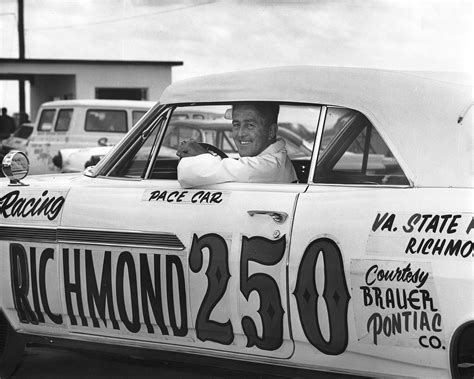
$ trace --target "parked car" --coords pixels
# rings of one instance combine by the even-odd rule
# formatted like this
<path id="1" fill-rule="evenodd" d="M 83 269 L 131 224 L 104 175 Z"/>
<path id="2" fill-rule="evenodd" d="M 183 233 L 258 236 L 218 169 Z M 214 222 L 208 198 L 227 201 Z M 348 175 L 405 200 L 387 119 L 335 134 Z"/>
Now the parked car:
<path id="1" fill-rule="evenodd" d="M 125 100 L 61 100 L 43 103 L 40 108 L 31 135 L 21 144 L 24 146 L 16 146 L 10 143 L 5 145 L 6 150 L 14 148 L 24 150 L 28 155 L 31 165 L 30 174 L 41 174 L 58 172 L 57 168 L 53 163 L 52 158 L 62 148 L 79 148 L 92 146 L 113 144 L 117 143 L 152 106 L 154 102 Z"/>
<path id="2" fill-rule="evenodd" d="M 84 168 L 96 164 L 104 155 L 110 151 L 113 146 L 112 144 L 98 144 L 102 146 L 90 146 L 78 148 L 64 148 L 59 150 L 52 160 L 53 164 L 63 173 L 80 172 L 84 170 Z M 184 125 L 190 124 L 192 128 L 198 130 L 200 126 L 204 126 L 208 124 L 199 124 L 200 120 L 216 120 L 224 116 L 213 112 L 187 111 L 179 111 L 173 113 L 173 121 L 180 125 L 181 120 L 185 120 Z M 197 130 L 196 133 L 201 133 L 203 138 L 210 137 Z M 182 128 L 182 133 L 185 131 Z"/>
<path id="3" fill-rule="evenodd" d="M 70 148 L 60 149 L 56 155 L 52 159 L 53 164 L 58 168 L 59 172 L 66 173 L 82 172 L 87 167 L 92 165 L 91 161 L 92 157 L 97 157 L 94 165 L 112 149 L 113 145 L 107 145 L 103 146 L 98 146 L 78 148 Z"/>
<path id="4" fill-rule="evenodd" d="M 3 158 L 9 151 L 14 150 L 26 151 L 26 147 L 27 145 L 28 139 L 32 133 L 34 128 L 34 124 L 30 123 L 24 123 L 8 138 L 1 141 L 0 152 L 0 156 L 3 160 Z"/>
<path id="5" fill-rule="evenodd" d="M 29 162 L 21 153 L 9 153 L 2 165 L 10 180 L 0 179 L 0 274 L 0 365 L 5 373 L 20 355 L 25 342 L 94 347 L 110 346 L 151 349 L 279 366 L 378 377 L 472 377 L 474 369 L 474 296 L 472 130 L 473 86 L 425 78 L 412 73 L 352 68 L 291 67 L 263 69 L 208 76 L 174 83 L 165 90 L 156 106 L 96 165 L 83 173 L 25 177 Z M 179 140 L 176 135 L 177 112 L 207 112 L 225 115 L 236 101 L 267 101 L 280 103 L 279 121 L 299 124 L 316 137 L 308 144 L 301 144 L 293 161 L 299 179 L 294 183 L 223 183 L 183 190 L 176 179 L 178 158 L 169 151 Z M 222 129 L 232 122 L 224 118 Z M 212 126 L 215 120 L 200 120 Z"/>

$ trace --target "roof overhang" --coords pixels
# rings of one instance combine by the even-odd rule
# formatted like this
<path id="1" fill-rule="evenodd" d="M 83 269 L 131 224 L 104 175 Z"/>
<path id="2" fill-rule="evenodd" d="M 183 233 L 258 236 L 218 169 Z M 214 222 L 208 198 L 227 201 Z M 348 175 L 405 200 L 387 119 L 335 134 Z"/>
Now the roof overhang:
<path id="1" fill-rule="evenodd" d="M 40 64 L 53 65 L 79 64 L 84 65 L 120 65 L 124 66 L 128 65 L 149 66 L 178 66 L 183 65 L 183 61 L 149 61 L 127 60 L 94 60 L 72 59 L 29 59 L 7 58 L 0 58 L 0 65 L 3 63 L 8 64 L 15 63 L 13 64 L 30 65 L 36 65 Z"/>

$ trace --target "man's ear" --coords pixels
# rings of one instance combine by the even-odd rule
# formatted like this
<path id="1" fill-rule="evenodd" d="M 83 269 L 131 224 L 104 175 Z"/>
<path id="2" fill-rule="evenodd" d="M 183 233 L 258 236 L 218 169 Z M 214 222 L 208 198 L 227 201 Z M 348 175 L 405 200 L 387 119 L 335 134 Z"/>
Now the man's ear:
<path id="1" fill-rule="evenodd" d="M 279 126 L 275 123 L 274 123 L 270 125 L 268 139 L 271 140 L 277 139 L 276 138 L 278 127 Z"/>

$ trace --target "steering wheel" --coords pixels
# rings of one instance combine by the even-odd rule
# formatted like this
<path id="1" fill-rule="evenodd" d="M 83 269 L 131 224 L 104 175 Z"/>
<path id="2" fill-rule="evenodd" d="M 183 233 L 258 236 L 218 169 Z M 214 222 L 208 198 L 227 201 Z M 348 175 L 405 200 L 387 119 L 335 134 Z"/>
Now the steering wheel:
<path id="1" fill-rule="evenodd" d="M 212 145 L 205 143 L 203 143 L 199 142 L 199 146 L 200 145 L 206 149 L 209 152 L 219 156 L 219 157 L 224 158 L 228 158 L 228 155 L 216 147 Z"/>

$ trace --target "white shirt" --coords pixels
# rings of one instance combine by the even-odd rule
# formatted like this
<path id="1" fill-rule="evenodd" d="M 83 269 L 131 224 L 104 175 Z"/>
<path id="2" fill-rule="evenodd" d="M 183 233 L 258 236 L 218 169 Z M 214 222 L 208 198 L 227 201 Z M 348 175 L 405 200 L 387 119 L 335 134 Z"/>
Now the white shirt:
<path id="1" fill-rule="evenodd" d="M 227 158 L 223 159 L 217 156 L 209 154 L 202 154 L 192 157 L 186 157 L 181 159 L 177 167 L 178 181 L 183 188 L 188 188 L 226 182 L 247 182 L 270 183 L 290 183 L 297 180 L 296 174 L 293 166 L 287 154 L 284 140 L 278 138 L 277 141 L 269 146 L 257 156 L 251 157 L 242 157 L 238 159 Z"/>

